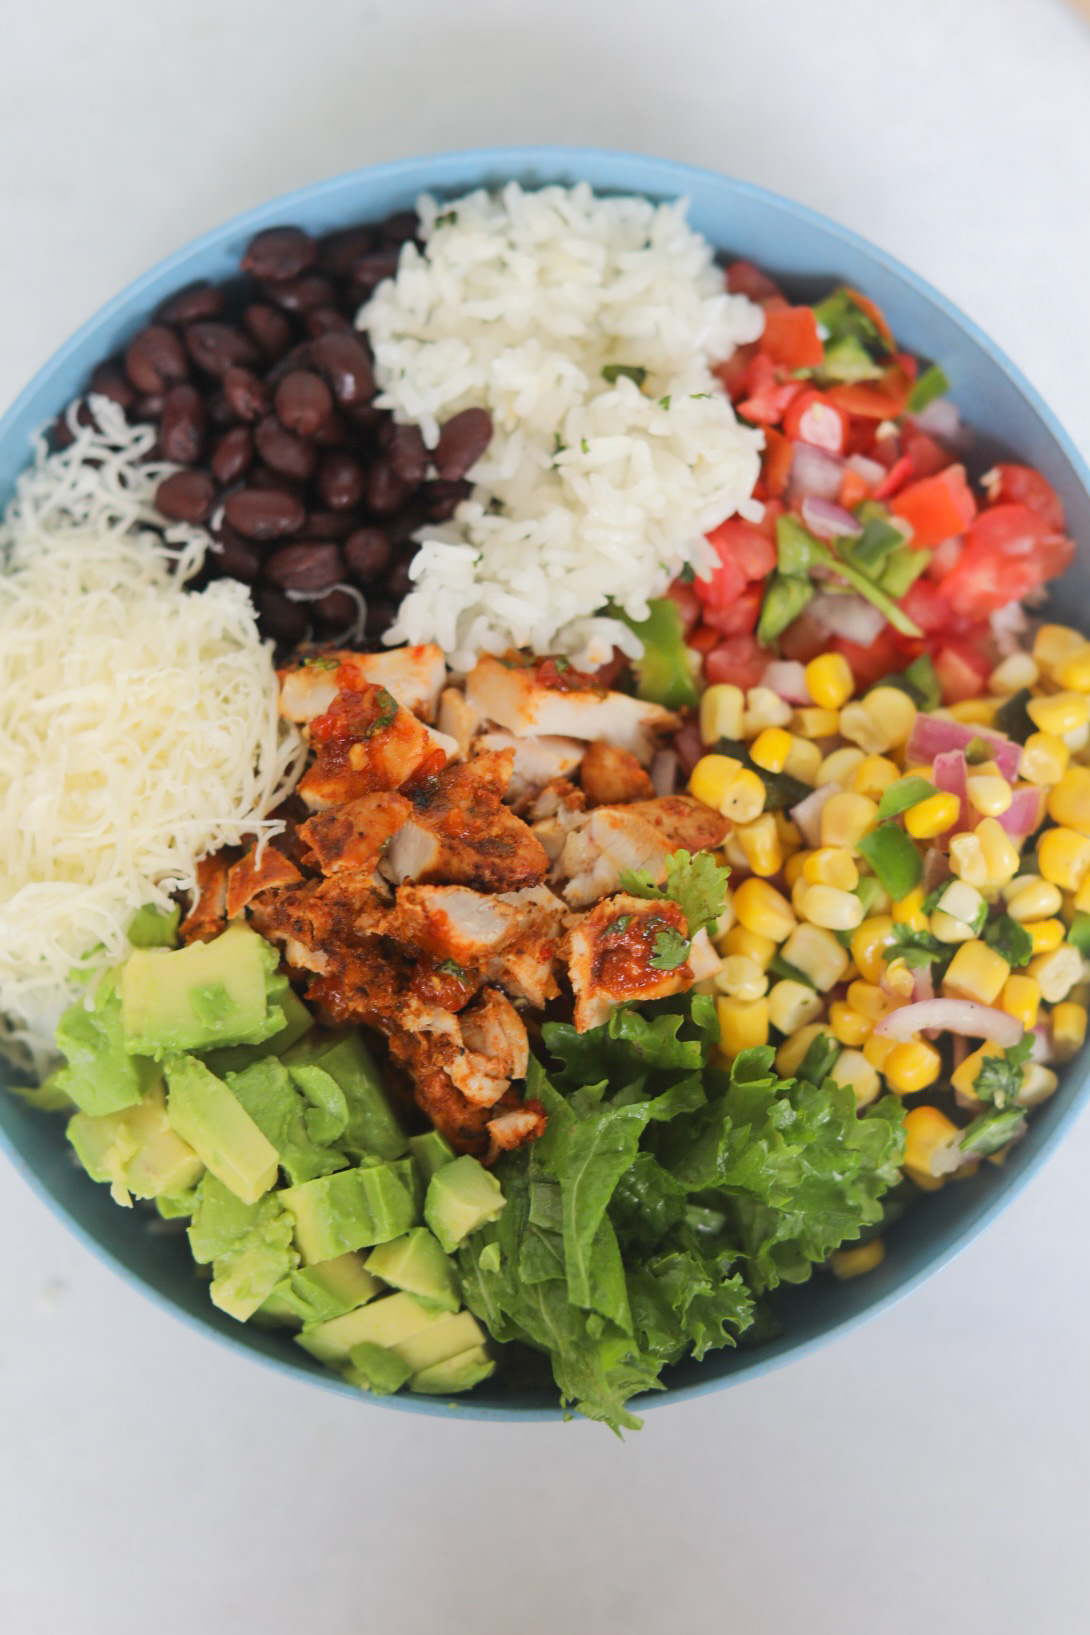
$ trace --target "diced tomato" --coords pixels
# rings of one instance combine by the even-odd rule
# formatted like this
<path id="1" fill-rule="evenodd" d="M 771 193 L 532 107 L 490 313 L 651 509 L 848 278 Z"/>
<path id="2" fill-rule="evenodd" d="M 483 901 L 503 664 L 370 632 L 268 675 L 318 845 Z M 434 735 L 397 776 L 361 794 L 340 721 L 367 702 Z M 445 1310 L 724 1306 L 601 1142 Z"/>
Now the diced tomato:
<path id="1" fill-rule="evenodd" d="M 1054 532 L 1062 533 L 1067 525 L 1063 505 L 1052 486 L 1039 472 L 1027 466 L 1010 463 L 1000 463 L 995 466 L 984 481 L 991 504 L 1010 503 L 1022 504 L 1038 514 Z"/>
<path id="2" fill-rule="evenodd" d="M 981 619 L 1011 602 L 1022 599 L 1031 591 L 1066 570 L 1074 556 L 1074 543 L 1053 531 L 1038 513 L 1021 504 L 1000 504 L 982 511 L 969 529 L 957 563 L 939 584 L 940 593 L 964 618 Z"/>
<path id="3" fill-rule="evenodd" d="M 760 340 L 761 349 L 778 365 L 789 370 L 820 367 L 824 357 L 824 349 L 813 310 L 805 306 L 781 306 L 771 303 L 766 307 L 765 326 Z"/>
<path id="4" fill-rule="evenodd" d="M 964 532 L 976 514 L 976 503 L 961 465 L 951 465 L 942 472 L 909 485 L 891 500 L 890 510 L 912 527 L 912 545 L 919 549 L 931 549 L 949 538 Z"/>
<path id="5" fill-rule="evenodd" d="M 793 400 L 802 391 L 802 383 L 795 381 L 766 388 L 760 392 L 744 399 L 737 405 L 739 415 L 753 424 L 768 426 L 778 424 Z"/>
<path id="6" fill-rule="evenodd" d="M 870 298 L 851 288 L 846 288 L 846 292 L 865 315 L 870 318 L 879 332 L 892 348 L 894 342 L 893 333 L 883 312 Z"/>
<path id="7" fill-rule="evenodd" d="M 843 508 L 850 510 L 867 498 L 871 492 L 867 483 L 861 475 L 849 466 L 845 470 L 842 476 L 838 502 Z"/>
<path id="8" fill-rule="evenodd" d="M 687 583 L 681 580 L 675 580 L 668 588 L 666 593 L 678 606 L 680 612 L 683 635 L 687 635 L 699 621 L 701 616 L 701 604 L 691 583 Z"/>
<path id="9" fill-rule="evenodd" d="M 768 495 L 778 498 L 783 494 L 786 488 L 793 455 L 792 442 L 770 426 L 765 433 L 765 447 L 762 462 L 762 477 Z"/>
<path id="10" fill-rule="evenodd" d="M 849 414 L 869 419 L 881 420 L 898 418 L 904 411 L 912 384 L 904 370 L 897 364 L 885 371 L 877 383 L 861 382 L 847 383 L 830 388 L 828 395 L 830 400 Z"/>
<path id="11" fill-rule="evenodd" d="M 955 537 L 945 541 L 936 548 L 926 571 L 927 577 L 936 581 L 941 580 L 955 568 L 964 548 L 964 540 L 960 537 Z"/>
<path id="12" fill-rule="evenodd" d="M 707 606 L 704 611 L 704 621 L 721 635 L 731 636 L 749 633 L 754 630 L 758 621 L 763 595 L 763 585 L 752 584 L 728 606 L 720 607 Z"/>
<path id="13" fill-rule="evenodd" d="M 782 298 L 782 292 L 779 287 L 766 273 L 751 262 L 743 259 L 738 259 L 729 264 L 726 271 L 726 287 L 730 293 L 747 295 L 752 300 L 759 303 L 772 298 Z"/>
<path id="14" fill-rule="evenodd" d="M 888 626 L 878 634 L 873 643 L 865 647 L 841 637 L 834 638 L 832 647 L 846 658 L 858 686 L 869 686 L 884 676 L 904 669 L 909 660 L 904 652 L 906 644 L 898 639 L 895 632 Z"/>
<path id="15" fill-rule="evenodd" d="M 897 352 L 894 357 L 897 364 L 907 376 L 910 382 L 915 383 L 919 373 L 919 360 L 912 354 L 905 352 Z"/>
<path id="16" fill-rule="evenodd" d="M 719 563 L 708 580 L 694 579 L 692 587 L 703 608 L 728 606 L 746 590 L 748 580 L 739 560 L 728 545 L 716 546 Z"/>
<path id="17" fill-rule="evenodd" d="M 749 368 L 759 350 L 759 343 L 754 342 L 739 346 L 730 357 L 715 366 L 713 372 L 729 395 L 735 401 L 746 393 L 746 379 Z"/>
<path id="18" fill-rule="evenodd" d="M 712 531 L 707 537 L 722 562 L 732 561 L 739 569 L 744 581 L 764 580 L 776 565 L 776 550 L 771 540 L 760 527 L 739 518 L 729 518 Z M 721 601 L 720 597 L 705 593 L 714 582 L 714 577 L 712 581 L 694 581 L 694 590 L 705 603 Z"/>
<path id="19" fill-rule="evenodd" d="M 709 684 L 730 683 L 747 690 L 758 685 L 769 660 L 769 653 L 760 646 L 752 635 L 743 634 L 730 637 L 708 653 L 705 662 L 705 674 Z"/>
<path id="20" fill-rule="evenodd" d="M 832 403 L 828 395 L 814 389 L 801 390 L 792 401 L 784 417 L 784 435 L 790 439 L 804 442 L 838 455 L 843 453 L 850 428 L 850 424 L 847 414 Z"/>
<path id="21" fill-rule="evenodd" d="M 902 441 L 905 454 L 911 461 L 916 476 L 921 478 L 937 474 L 951 464 L 951 455 L 939 442 L 926 433 L 910 427 L 905 430 Z"/>
<path id="22" fill-rule="evenodd" d="M 707 653 L 722 640 L 722 633 L 711 626 L 702 624 L 690 631 L 686 637 L 686 644 L 700 653 Z"/>
<path id="23" fill-rule="evenodd" d="M 933 656 L 933 664 L 941 689 L 944 706 L 979 696 L 984 689 L 991 667 L 987 658 L 970 643 L 963 641 L 951 641 L 943 644 Z"/>
<path id="24" fill-rule="evenodd" d="M 951 610 L 948 603 L 931 582 L 922 578 L 915 581 L 900 600 L 900 605 L 905 614 L 927 635 L 947 628 L 951 621 Z"/>
<path id="25" fill-rule="evenodd" d="M 873 497 L 878 500 L 886 500 L 899 492 L 909 481 L 914 473 L 911 459 L 906 455 L 902 455 L 890 468 L 882 482 L 875 487 Z"/>

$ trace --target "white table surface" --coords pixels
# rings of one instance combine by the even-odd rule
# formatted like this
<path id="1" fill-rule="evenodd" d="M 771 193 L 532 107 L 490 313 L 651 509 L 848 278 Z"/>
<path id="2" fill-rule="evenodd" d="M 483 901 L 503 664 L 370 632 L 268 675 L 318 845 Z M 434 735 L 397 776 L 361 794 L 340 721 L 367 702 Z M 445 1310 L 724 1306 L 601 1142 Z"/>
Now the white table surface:
<path id="1" fill-rule="evenodd" d="M 390 1635 L 603 1635 L 728 1628 L 750 1635 L 1083 1633 L 1090 1625 L 1084 1560 L 1090 1507 L 1090 1319 L 1085 1275 L 1090 1124 L 1084 1117 L 1051 1163 L 982 1239 L 908 1301 L 807 1361 L 715 1398 L 659 1411 L 623 1446 L 591 1424 L 517 1427 L 418 1419 L 295 1385 L 193 1334 L 102 1267 L 7 1169 L 0 1176 L 0 1630 L 6 1635 L 390 1631 Z M 487 142 L 581 142 L 648 151 L 724 169 L 806 201 L 897 253 L 970 311 L 1017 360 L 1090 452 L 1090 396 L 1085 389 L 1090 216 L 1090 31 L 1057 0 L 762 0 L 555 0 L 536 6 L 493 0 L 40 0 L 4 7 L 0 46 L 0 400 L 6 401 L 77 323 L 149 263 L 234 212 L 284 189 L 373 160 Z"/>

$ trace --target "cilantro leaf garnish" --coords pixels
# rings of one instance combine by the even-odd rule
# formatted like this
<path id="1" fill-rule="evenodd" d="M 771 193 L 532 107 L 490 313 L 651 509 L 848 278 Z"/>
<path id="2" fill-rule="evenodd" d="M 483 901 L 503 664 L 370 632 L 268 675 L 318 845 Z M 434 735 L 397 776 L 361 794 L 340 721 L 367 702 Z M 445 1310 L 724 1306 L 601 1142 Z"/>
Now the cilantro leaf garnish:
<path id="1" fill-rule="evenodd" d="M 640 366 L 621 364 L 610 364 L 603 367 L 601 371 L 602 377 L 608 384 L 615 384 L 618 379 L 622 377 L 632 380 L 638 387 L 642 386 L 647 377 L 648 371 Z"/>
<path id="2" fill-rule="evenodd" d="M 389 727 L 395 721 L 399 708 L 397 701 L 387 689 L 380 686 L 377 691 L 375 702 L 378 708 L 378 712 L 367 728 L 365 735 L 368 739 Z"/>
<path id="3" fill-rule="evenodd" d="M 1012 1107 L 999 1111 L 993 1111 L 979 1115 L 966 1129 L 959 1144 L 961 1151 L 967 1155 L 976 1158 L 984 1157 L 998 1151 L 1020 1134 L 1025 1125 L 1025 1116 L 1020 1109 Z"/>
<path id="4" fill-rule="evenodd" d="M 711 852 L 701 852 L 693 856 L 687 850 L 680 850 L 665 857 L 666 878 L 665 888 L 658 887 L 647 870 L 621 872 L 621 887 L 632 895 L 653 900 L 670 900 L 678 904 L 685 914 L 691 936 L 695 936 L 701 929 L 714 925 L 723 909 L 729 869 L 716 864 Z"/>
<path id="5" fill-rule="evenodd" d="M 656 934 L 650 964 L 653 969 L 666 972 L 677 969 L 686 962 L 691 946 L 690 941 L 674 928 L 670 927 Z"/>
<path id="6" fill-rule="evenodd" d="M 1034 1036 L 1028 1032 L 1017 1044 L 1004 1050 L 1002 1055 L 985 1055 L 973 1085 L 973 1093 L 979 1100 L 987 1102 L 1000 1109 L 1013 1103 L 1022 1086 L 1022 1070 L 1032 1052 Z"/>
<path id="7" fill-rule="evenodd" d="M 938 960 L 944 959 L 952 951 L 929 932 L 915 930 L 906 924 L 895 924 L 892 929 L 893 943 L 883 950 L 883 956 L 888 962 L 901 957 L 910 968 L 923 968 Z"/>
<path id="8" fill-rule="evenodd" d="M 1025 966 L 1032 956 L 1033 946 L 1031 937 L 1022 925 L 1005 912 L 995 920 L 986 924 L 982 934 L 984 942 L 1004 958 L 1011 967 Z"/>

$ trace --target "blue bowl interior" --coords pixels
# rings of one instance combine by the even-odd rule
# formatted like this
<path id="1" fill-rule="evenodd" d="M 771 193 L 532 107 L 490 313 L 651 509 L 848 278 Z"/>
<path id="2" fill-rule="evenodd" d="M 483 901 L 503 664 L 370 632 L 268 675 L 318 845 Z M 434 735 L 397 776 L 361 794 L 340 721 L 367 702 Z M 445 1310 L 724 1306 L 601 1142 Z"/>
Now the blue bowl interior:
<path id="1" fill-rule="evenodd" d="M 230 279 L 254 231 L 288 221 L 318 232 L 377 218 L 411 205 L 422 190 L 448 196 L 518 178 L 526 186 L 586 180 L 598 190 L 691 200 L 690 221 L 720 250 L 754 260 L 801 298 L 846 281 L 880 303 L 904 347 L 942 365 L 953 384 L 953 398 L 976 433 L 980 458 L 1011 457 L 1040 468 L 1062 496 L 1074 538 L 1090 542 L 1090 472 L 1037 394 L 983 334 L 928 285 L 884 253 L 797 204 L 718 174 L 639 156 L 589 150 L 515 148 L 420 158 L 345 175 L 265 204 L 180 250 L 115 298 L 64 345 L 0 420 L 0 503 L 5 503 L 36 431 L 83 389 L 92 366 L 125 344 L 167 295 L 195 279 Z M 641 1400 L 640 1408 L 721 1388 L 798 1355 L 906 1292 L 964 1245 L 1025 1181 L 1055 1143 L 1086 1092 L 1086 1053 L 1067 1068 L 1059 1092 L 1033 1116 L 1028 1135 L 1000 1168 L 986 1163 L 976 1177 L 927 1197 L 888 1233 L 886 1258 L 879 1270 L 856 1282 L 837 1283 L 823 1273 L 776 1302 L 782 1335 L 758 1347 L 719 1352 L 671 1371 L 666 1393 Z M 144 1229 L 80 1171 L 64 1140 L 63 1121 L 28 1108 L 18 1097 L 0 1094 L 0 1138 L 18 1169 L 94 1248 L 161 1302 L 212 1333 L 283 1369 L 370 1402 L 306 1356 L 285 1334 L 238 1324 L 213 1308 L 195 1272 L 183 1233 L 151 1219 Z M 433 1398 L 393 1397 L 387 1404 L 412 1411 L 495 1419 L 560 1417 L 551 1393 L 513 1390 L 496 1379 L 455 1405 Z M 1069 621 L 1090 606 L 1090 552 L 1083 551 L 1056 594 Z"/>

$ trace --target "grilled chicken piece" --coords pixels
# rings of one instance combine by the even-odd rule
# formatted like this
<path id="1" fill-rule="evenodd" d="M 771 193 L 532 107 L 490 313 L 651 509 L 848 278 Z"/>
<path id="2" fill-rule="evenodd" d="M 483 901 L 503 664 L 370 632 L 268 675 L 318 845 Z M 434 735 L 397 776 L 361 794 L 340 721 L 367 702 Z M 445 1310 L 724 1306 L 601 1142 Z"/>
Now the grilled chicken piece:
<path id="1" fill-rule="evenodd" d="M 227 877 L 226 900 L 226 913 L 229 920 L 236 919 L 256 896 L 267 890 L 298 884 L 303 878 L 296 866 L 270 845 L 266 845 L 258 862 L 257 847 L 253 847 L 240 861 L 231 866 Z"/>
<path id="2" fill-rule="evenodd" d="M 636 757 L 628 751 L 599 739 L 590 745 L 583 757 L 580 774 L 580 781 L 589 806 L 621 804 L 653 798 L 653 790 L 650 778 Z"/>
<path id="3" fill-rule="evenodd" d="M 579 820 L 570 830 L 553 868 L 553 881 L 564 881 L 563 896 L 572 907 L 582 907 L 619 889 L 622 871 L 646 869 L 657 884 L 664 883 L 666 855 L 681 848 L 694 853 L 720 845 L 727 831 L 728 821 L 686 796 L 671 796 L 619 807 L 599 807 Z"/>
<path id="4" fill-rule="evenodd" d="M 575 1000 L 574 1021 L 580 1033 L 605 1022 L 616 1004 L 642 1002 L 667 997 L 687 989 L 693 982 L 693 971 L 687 960 L 666 971 L 651 964 L 661 935 L 676 946 L 677 936 L 688 942 L 687 922 L 680 906 L 670 901 L 650 901 L 620 893 L 600 902 L 569 932 L 567 951 L 570 979 Z"/>
<path id="5" fill-rule="evenodd" d="M 411 804 L 405 796 L 391 791 L 379 791 L 316 814 L 299 827 L 298 833 L 309 847 L 323 872 L 328 875 L 347 870 L 360 870 L 373 873 L 386 846 L 412 814 Z"/>
<path id="6" fill-rule="evenodd" d="M 436 774 L 419 777 L 404 791 L 413 805 L 413 814 L 389 845 L 382 862 L 382 872 L 391 880 L 437 881 L 468 885 L 483 891 L 505 891 L 542 883 L 548 863 L 544 852 L 528 826 L 502 804 L 510 778 L 513 755 L 508 752 L 486 752 L 467 763 L 457 763 Z"/>
<path id="7" fill-rule="evenodd" d="M 440 696 L 438 716 L 438 726 L 441 732 L 453 738 L 458 744 L 463 758 L 468 757 L 471 743 L 481 724 L 479 715 L 468 703 L 462 690 L 455 687 L 446 687 Z"/>
<path id="8" fill-rule="evenodd" d="M 526 813 L 535 834 L 543 846 L 551 865 L 559 858 L 569 833 L 579 825 L 586 808 L 586 798 L 583 791 L 565 780 L 557 780 L 543 789 Z"/>
<path id="9" fill-rule="evenodd" d="M 229 863 L 227 854 L 221 851 L 201 859 L 196 866 L 196 895 L 189 912 L 181 923 L 179 934 L 184 942 L 210 939 L 225 929 L 227 905 L 227 887 Z"/>
<path id="10" fill-rule="evenodd" d="M 328 712 L 338 691 L 365 684 L 385 687 L 402 707 L 430 722 L 435 720 L 436 708 L 446 674 L 443 655 L 435 644 L 423 644 L 380 653 L 365 654 L 344 650 L 333 650 L 316 655 L 314 660 L 281 671 L 280 715 L 302 724 Z"/>
<path id="11" fill-rule="evenodd" d="M 503 1152 L 513 1150 L 530 1141 L 538 1139 L 545 1131 L 547 1121 L 543 1105 L 538 1100 L 530 1100 L 519 1107 L 493 1115 L 488 1122 L 489 1153 L 484 1163 L 492 1165 Z"/>
<path id="12" fill-rule="evenodd" d="M 519 910 L 495 895 L 481 893 L 459 885 L 425 885 L 402 885 L 385 933 L 404 945 L 412 945 L 435 955 L 441 960 L 451 959 L 463 968 L 490 957 L 516 934 L 520 921 Z"/>
<path id="13" fill-rule="evenodd" d="M 449 1070 L 452 1081 L 470 1101 L 478 1105 L 492 1106 L 501 1099 L 512 1081 L 526 1078 L 529 1050 L 525 1025 L 508 998 L 496 989 L 485 989 L 477 1000 L 457 1017 L 464 1052 Z"/>
<path id="14" fill-rule="evenodd" d="M 515 804 L 523 802 L 554 780 L 568 777 L 579 765 L 584 756 L 585 746 L 580 740 L 549 736 L 520 738 L 508 732 L 490 731 L 478 738 L 473 746 L 475 751 L 514 751 L 514 764 L 507 797 Z"/>
<path id="15" fill-rule="evenodd" d="M 311 810 L 323 810 L 377 791 L 395 789 L 423 768 L 442 765 L 447 755 L 433 740 L 430 729 L 397 704 L 392 695 L 382 687 L 361 683 L 338 692 L 328 711 L 312 720 L 309 731 L 316 757 L 299 784 L 299 792 Z"/>
<path id="16" fill-rule="evenodd" d="M 654 750 L 654 733 L 674 729 L 681 724 L 678 717 L 660 706 L 590 684 L 569 686 L 564 679 L 567 672 L 556 674 L 551 660 L 526 667 L 507 666 L 491 656 L 482 657 L 466 681 L 466 699 L 481 715 L 517 736 L 552 735 L 589 740 L 604 739 L 635 754 L 643 762 L 649 762 Z M 577 671 L 572 674 L 577 684 L 584 681 Z"/>

